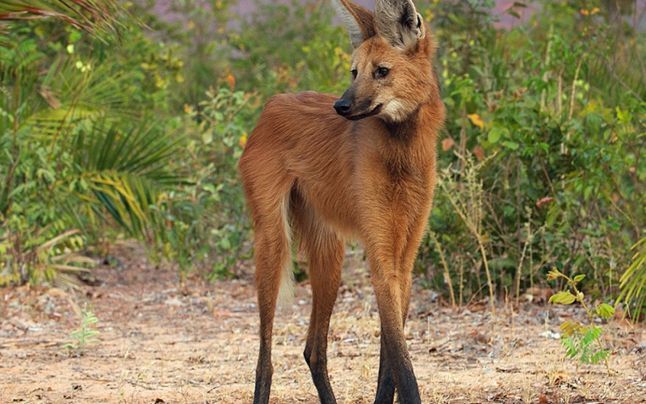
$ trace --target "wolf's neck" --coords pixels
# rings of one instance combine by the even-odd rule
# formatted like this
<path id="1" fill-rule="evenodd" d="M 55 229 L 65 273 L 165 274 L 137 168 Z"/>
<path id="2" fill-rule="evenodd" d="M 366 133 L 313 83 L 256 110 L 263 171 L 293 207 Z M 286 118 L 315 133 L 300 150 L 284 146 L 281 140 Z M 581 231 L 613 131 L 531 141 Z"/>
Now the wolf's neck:
<path id="1" fill-rule="evenodd" d="M 401 141 L 407 143 L 413 142 L 421 137 L 425 138 L 434 137 L 439 128 L 434 117 L 435 114 L 433 110 L 434 106 L 432 102 L 428 102 L 420 105 L 416 110 L 403 121 L 399 122 L 393 122 L 383 121 L 384 125 L 389 133 L 391 139 Z"/>

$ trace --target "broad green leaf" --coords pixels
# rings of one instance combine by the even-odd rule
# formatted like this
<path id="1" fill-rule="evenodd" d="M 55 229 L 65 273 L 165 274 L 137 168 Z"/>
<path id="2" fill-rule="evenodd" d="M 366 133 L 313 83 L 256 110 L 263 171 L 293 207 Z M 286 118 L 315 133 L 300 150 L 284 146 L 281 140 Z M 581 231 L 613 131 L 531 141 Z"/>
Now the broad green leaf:
<path id="1" fill-rule="evenodd" d="M 613 317 L 615 312 L 615 309 L 611 306 L 605 303 L 602 303 L 596 307 L 596 311 L 597 315 L 602 318 L 607 320 Z"/>
<path id="2" fill-rule="evenodd" d="M 517 150 L 519 148 L 519 144 L 517 142 L 511 141 L 504 141 L 502 144 L 509 149 L 513 150 Z"/>
<path id="3" fill-rule="evenodd" d="M 562 332 L 565 336 L 571 336 L 575 334 L 582 328 L 581 324 L 575 321 L 569 320 L 567 320 L 561 324 L 560 328 Z"/>
<path id="4" fill-rule="evenodd" d="M 571 293 L 568 291 L 563 291 L 555 294 L 550 297 L 549 301 L 550 303 L 559 304 L 563 304 L 568 305 L 573 303 L 576 301 L 576 297 Z"/>
<path id="5" fill-rule="evenodd" d="M 488 137 L 488 141 L 493 144 L 498 143 L 501 138 L 505 135 L 506 131 L 505 129 L 498 126 L 494 126 L 489 132 Z"/>

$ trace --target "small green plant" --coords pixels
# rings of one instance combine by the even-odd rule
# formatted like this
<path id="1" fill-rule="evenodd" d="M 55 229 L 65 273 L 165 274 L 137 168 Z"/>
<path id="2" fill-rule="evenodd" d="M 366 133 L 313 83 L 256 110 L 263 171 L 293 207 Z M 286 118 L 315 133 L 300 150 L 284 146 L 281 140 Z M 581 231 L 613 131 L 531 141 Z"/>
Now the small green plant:
<path id="1" fill-rule="evenodd" d="M 100 331 L 96 330 L 96 326 L 99 320 L 91 310 L 84 308 L 81 312 L 81 323 L 79 328 L 71 333 L 70 335 L 72 342 L 66 344 L 64 347 L 69 350 L 81 354 L 87 346 L 97 342 L 97 337 Z"/>
<path id="2" fill-rule="evenodd" d="M 604 347 L 600 338 L 603 332 L 603 328 L 592 324 L 596 318 L 607 320 L 613 317 L 615 312 L 613 307 L 603 302 L 593 309 L 585 302 L 584 295 L 576 286 L 586 277 L 582 273 L 571 278 L 556 269 L 552 269 L 547 276 L 548 280 L 562 279 L 566 281 L 564 289 L 550 297 L 549 303 L 569 305 L 579 302 L 587 313 L 589 324 L 583 324 L 575 320 L 566 320 L 560 327 L 563 334 L 561 341 L 566 350 L 566 358 L 577 359 L 579 363 L 588 364 L 597 364 L 603 360 L 608 368 L 608 358 L 611 352 Z"/>

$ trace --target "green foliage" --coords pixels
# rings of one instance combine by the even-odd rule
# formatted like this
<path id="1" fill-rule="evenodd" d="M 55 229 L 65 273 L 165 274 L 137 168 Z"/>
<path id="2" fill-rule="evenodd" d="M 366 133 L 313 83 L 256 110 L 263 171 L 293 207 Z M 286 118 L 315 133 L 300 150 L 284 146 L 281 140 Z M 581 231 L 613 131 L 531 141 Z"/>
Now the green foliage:
<path id="1" fill-rule="evenodd" d="M 329 2 L 295 0 L 290 4 L 258 1 L 255 13 L 238 17 L 233 10 L 237 0 L 207 2 L 188 0 L 170 2 L 171 19 L 153 10 L 154 1 L 131 3 L 83 2 L 63 11 L 60 2 L 30 2 L 68 17 L 13 22 L 0 31 L 0 284 L 53 281 L 63 272 L 57 257 L 81 257 L 121 236 L 144 239 L 154 257 L 177 266 L 182 274 L 197 269 L 210 279 L 235 276 L 238 263 L 249 256 L 249 226 L 235 166 L 265 100 L 276 92 L 310 90 L 341 94 L 349 83 L 350 46 L 345 28 L 335 23 Z M 642 160 L 646 87 L 643 72 L 644 35 L 598 0 L 542 1 L 532 18 L 509 29 L 498 27 L 491 0 L 471 0 L 458 2 L 436 1 L 419 4 L 440 46 L 436 64 L 448 113 L 438 164 L 441 170 L 428 234 L 416 264 L 419 271 L 425 272 L 428 286 L 447 291 L 456 305 L 486 296 L 492 305 L 499 295 L 520 296 L 521 291 L 542 282 L 550 267 L 568 275 L 592 297 L 612 296 L 622 284 L 621 300 L 637 313 L 643 308 L 643 242 L 631 264 L 629 250 L 643 235 L 646 166 Z M 582 301 L 571 288 L 553 299 L 563 303 Z M 64 267 L 85 270 L 89 263 L 70 259 Z M 61 23 L 71 18 L 85 25 L 82 30 Z M 109 7 L 103 16 L 81 7 Z M 513 15 L 523 6 L 519 1 L 508 12 Z M 602 306 L 596 314 L 607 317 L 608 307 Z M 90 33 L 110 32 L 97 40 Z"/>
<path id="2" fill-rule="evenodd" d="M 645 76 L 631 60 L 644 59 L 643 32 L 638 32 L 622 20 L 612 21 L 598 2 L 542 2 L 541 7 L 528 23 L 509 29 L 496 29 L 490 1 L 436 2 L 424 13 L 433 19 L 440 48 L 440 72 L 448 115 L 439 166 L 448 168 L 440 182 L 453 181 L 458 185 L 449 189 L 438 187 L 430 228 L 438 238 L 454 284 L 466 294 L 485 294 L 489 281 L 480 273 L 488 260 L 493 284 L 498 295 L 513 294 L 518 299 L 521 290 L 534 285 L 551 266 L 569 274 L 582 273 L 590 279 L 585 288 L 596 297 L 616 292 L 622 268 L 628 267 L 627 249 L 642 235 L 644 221 L 644 180 L 646 172 L 639 150 L 643 149 Z M 466 205 L 483 212 L 477 235 L 467 227 L 451 200 L 460 194 Z M 437 245 L 430 236 L 422 250 L 420 268 L 426 271 L 429 262 L 439 262 Z M 477 173 L 476 182 L 481 183 L 481 192 L 469 195 L 469 166 L 488 160 Z M 445 282 L 444 271 L 432 271 L 432 278 L 437 286 Z M 585 12 L 597 6 L 594 18 Z"/>
<path id="3" fill-rule="evenodd" d="M 563 291 L 557 293 L 550 298 L 549 301 L 551 303 L 568 305 L 573 303 L 578 299 L 571 292 L 567 291 Z"/>
<path id="4" fill-rule="evenodd" d="M 200 0 L 181 0 L 168 2 L 168 12 L 178 16 L 177 22 L 168 23 L 151 11 L 155 5 L 155 0 L 139 3 L 132 12 L 141 18 L 145 24 L 153 28 L 154 33 L 167 47 L 177 69 L 176 75 L 177 85 L 172 86 L 175 94 L 169 101 L 172 107 L 182 108 L 184 104 L 196 106 L 203 100 L 207 89 L 218 86 L 224 77 L 231 72 L 229 60 L 233 51 L 229 37 L 233 35 L 228 29 L 230 24 L 237 23 L 237 18 L 230 8 L 237 4 L 237 0 L 222 0 L 207 2 Z"/>
<path id="5" fill-rule="evenodd" d="M 644 290 L 646 283 L 646 238 L 643 238 L 631 248 L 634 253 L 631 263 L 620 279 L 620 284 L 621 292 L 616 303 L 625 302 L 627 309 L 633 318 L 638 319 L 643 314 L 646 307 L 646 294 Z"/>
<path id="6" fill-rule="evenodd" d="M 598 341 L 602 333 L 602 328 L 597 326 L 580 327 L 568 334 L 566 334 L 561 341 L 566 350 L 566 357 L 573 359 L 578 359 L 580 363 L 587 364 L 597 364 L 603 361 L 606 361 L 610 354 L 609 350 L 596 348 L 592 345 Z"/>
<path id="7" fill-rule="evenodd" d="M 350 48 L 347 34 L 343 27 L 332 23 L 334 12 L 328 2 L 302 1 L 292 0 L 291 6 L 266 2 L 258 2 L 258 11 L 244 20 L 240 32 L 232 33 L 230 44 L 236 52 L 231 61 L 232 71 L 237 73 L 238 81 L 244 90 L 260 92 L 265 98 L 279 92 L 317 89 L 322 92 L 340 93 L 349 85 L 350 57 Z"/>
<path id="8" fill-rule="evenodd" d="M 127 96 L 145 80 L 136 69 L 123 70 L 114 63 L 105 63 L 97 55 L 84 53 L 83 49 L 102 49 L 101 43 L 91 48 L 92 39 L 80 40 L 76 30 L 62 30 L 60 42 L 53 43 L 44 32 L 47 23 L 33 23 L 26 25 L 13 25 L 7 33 L 12 45 L 0 49 L 0 74 L 2 85 L 0 93 L 0 143 L 3 147 L 0 157 L 0 242 L 6 252 L 0 256 L 3 277 L 2 282 L 53 281 L 61 271 L 83 270 L 78 260 L 66 262 L 65 267 L 51 264 L 52 258 L 71 254 L 78 256 L 103 233 L 110 218 L 123 227 L 129 235 L 148 239 L 156 237 L 150 231 L 155 218 L 152 208 L 161 191 L 179 183 L 179 177 L 168 169 L 169 158 L 177 154 L 179 139 L 172 139 L 162 125 L 145 123 L 154 110 L 156 101 L 154 96 L 132 97 Z M 51 239 L 60 241 L 51 246 Z"/>
<path id="9" fill-rule="evenodd" d="M 597 364 L 603 360 L 608 367 L 607 360 L 611 352 L 602 345 L 601 338 L 604 328 L 594 325 L 595 317 L 607 321 L 615 315 L 614 307 L 604 303 L 598 304 L 593 311 L 586 303 L 584 294 L 577 287 L 585 276 L 581 274 L 571 278 L 554 269 L 547 274 L 547 280 L 565 280 L 567 289 L 552 295 L 549 300 L 550 303 L 568 305 L 578 302 L 582 305 L 588 315 L 589 323 L 585 325 L 573 320 L 568 320 L 561 324 L 562 338 L 562 343 L 566 350 L 566 357 L 577 360 L 584 364 Z"/>
<path id="10" fill-rule="evenodd" d="M 615 311 L 613 307 L 605 303 L 603 303 L 596 307 L 595 311 L 597 316 L 605 320 L 607 320 L 613 317 L 615 313 Z"/>
<path id="11" fill-rule="evenodd" d="M 84 308 L 81 312 L 81 323 L 78 329 L 74 331 L 70 334 L 71 341 L 63 346 L 78 355 L 82 354 L 87 347 L 97 342 L 97 338 L 100 333 L 96 328 L 99 320 L 91 310 Z"/>
<path id="12" fill-rule="evenodd" d="M 248 232 L 248 225 L 244 211 L 244 202 L 241 185 L 237 177 L 237 163 L 252 125 L 248 105 L 255 97 L 240 91 L 232 91 L 226 88 L 208 90 L 204 101 L 200 102 L 197 108 L 186 107 L 184 122 L 187 158 L 181 166 L 183 171 L 192 173 L 190 183 L 167 193 L 160 208 L 167 226 L 171 229 L 164 241 L 163 249 L 185 269 L 197 266 L 209 266 L 209 278 L 214 279 L 232 276 L 234 267 L 244 254 Z"/>

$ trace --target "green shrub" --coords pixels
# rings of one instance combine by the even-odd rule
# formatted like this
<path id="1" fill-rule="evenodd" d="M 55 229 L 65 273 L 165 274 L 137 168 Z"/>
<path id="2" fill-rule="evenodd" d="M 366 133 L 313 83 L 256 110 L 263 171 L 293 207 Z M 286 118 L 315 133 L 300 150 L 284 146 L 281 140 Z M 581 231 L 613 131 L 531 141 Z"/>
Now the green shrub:
<path id="1" fill-rule="evenodd" d="M 615 311 L 613 307 L 605 303 L 601 303 L 593 309 L 585 302 L 585 295 L 576 287 L 586 276 L 581 273 L 571 278 L 554 269 L 548 273 L 547 279 L 552 281 L 557 280 L 565 280 L 565 286 L 563 290 L 552 295 L 549 300 L 550 303 L 565 305 L 580 304 L 588 315 L 588 324 L 583 324 L 575 320 L 568 320 L 562 323 L 560 328 L 563 333 L 561 340 L 566 350 L 566 357 L 577 360 L 584 364 L 595 364 L 604 361 L 609 371 L 608 359 L 610 352 L 604 345 L 600 338 L 604 328 L 593 324 L 596 319 L 606 321 L 614 317 Z"/>
<path id="2" fill-rule="evenodd" d="M 606 295 L 615 292 L 621 269 L 627 266 L 629 247 L 642 235 L 645 166 L 640 161 L 639 151 L 643 144 L 644 81 L 635 80 L 635 74 L 615 78 L 614 73 L 627 70 L 628 63 L 599 67 L 599 54 L 610 60 L 614 54 L 643 54 L 643 46 L 635 43 L 643 35 L 624 26 L 621 35 L 629 39 L 622 43 L 618 32 L 601 16 L 592 17 L 581 11 L 594 7 L 576 2 L 546 2 L 529 23 L 510 30 L 495 29 L 488 11 L 491 1 L 435 4 L 430 10 L 438 29 L 445 102 L 449 113 L 440 166 L 451 167 L 443 176 L 458 185 L 450 190 L 439 188 L 431 221 L 432 232 L 438 238 L 457 289 L 479 293 L 487 287 L 479 269 L 489 263 L 498 294 L 519 295 L 520 290 L 531 286 L 553 266 L 568 274 L 582 273 L 587 275 L 585 287 L 593 294 Z M 449 192 L 457 194 L 466 187 L 468 177 L 466 161 L 485 159 L 489 161 L 478 172 L 484 195 L 464 203 L 484 211 L 479 237 L 474 237 L 459 219 L 459 213 L 451 205 Z M 439 251 L 430 237 L 417 264 L 426 271 L 430 260 L 436 261 Z M 445 283 L 445 275 L 435 270 L 432 283 Z M 621 93 L 608 90 L 629 83 L 632 90 Z M 482 259 L 478 239 L 484 240 L 487 259 Z"/>
<path id="3" fill-rule="evenodd" d="M 109 34 L 100 40 L 57 21 L 20 22 L 8 26 L 0 35 L 0 283 L 51 280 L 65 267 L 86 270 L 87 262 L 60 262 L 62 256 L 77 257 L 119 236 L 144 239 L 155 257 L 176 265 L 182 275 L 196 268 L 212 279 L 236 275 L 238 262 L 249 257 L 250 234 L 236 167 L 238 157 L 266 99 L 277 92 L 311 90 L 340 94 L 349 84 L 350 45 L 345 30 L 333 22 L 333 11 L 328 2 L 308 1 L 286 5 L 263 1 L 252 15 L 236 16 L 231 10 L 236 1 L 203 2 L 186 0 L 171 4 L 180 22 L 168 22 L 151 11 L 153 1 L 123 5 L 139 19 L 110 19 Z M 623 272 L 630 264 L 630 247 L 643 237 L 646 168 L 639 152 L 644 148 L 645 75 L 638 61 L 644 59 L 644 35 L 599 1 L 543 1 L 531 19 L 507 30 L 497 27 L 490 0 L 420 3 L 440 46 L 436 63 L 449 116 L 439 146 L 440 177 L 427 238 L 415 265 L 433 288 L 448 283 L 452 302 L 462 304 L 481 297 L 520 296 L 521 291 L 544 281 L 546 272 L 555 267 L 565 275 L 583 274 L 587 277 L 578 287 L 594 297 L 615 295 Z M 640 278 L 633 266 L 622 281 L 629 292 Z M 522 6 L 518 1 L 510 13 Z"/>
<path id="4" fill-rule="evenodd" d="M 120 65 L 118 54 L 109 59 L 100 55 L 108 46 L 85 37 L 72 29 L 51 28 L 47 22 L 11 25 L 4 35 L 10 46 L 0 48 L 0 143 L 3 151 L 0 156 L 0 239 L 3 282 L 56 281 L 63 273 L 84 270 L 78 264 L 84 261 L 69 257 L 79 257 L 114 224 L 118 224 L 127 236 L 152 240 L 153 206 L 162 191 L 182 181 L 168 167 L 170 157 L 175 155 L 179 144 L 163 126 L 163 122 L 149 123 L 160 102 L 161 95 L 151 89 L 160 87 L 132 57 L 129 64 Z M 134 47 L 147 43 L 140 33 L 134 33 L 129 44 Z M 143 60 L 160 49 L 148 43 L 148 52 L 138 53 Z M 57 41 L 48 35 L 48 31 L 58 32 Z M 133 95 L 141 88 L 151 90 Z"/>
<path id="5" fill-rule="evenodd" d="M 191 173 L 189 183 L 165 194 L 159 209 L 168 229 L 164 238 L 162 249 L 168 256 L 177 261 L 184 270 L 197 267 L 207 267 L 209 277 L 215 279 L 235 275 L 234 267 L 244 255 L 248 233 L 248 225 L 241 186 L 237 173 L 237 162 L 252 126 L 255 109 L 249 107 L 255 97 L 240 91 L 232 91 L 226 88 L 208 90 L 204 101 L 200 102 L 196 110 L 187 106 L 182 126 L 187 138 L 186 148 L 187 156 L 183 163 L 177 162 L 183 172 Z"/>

